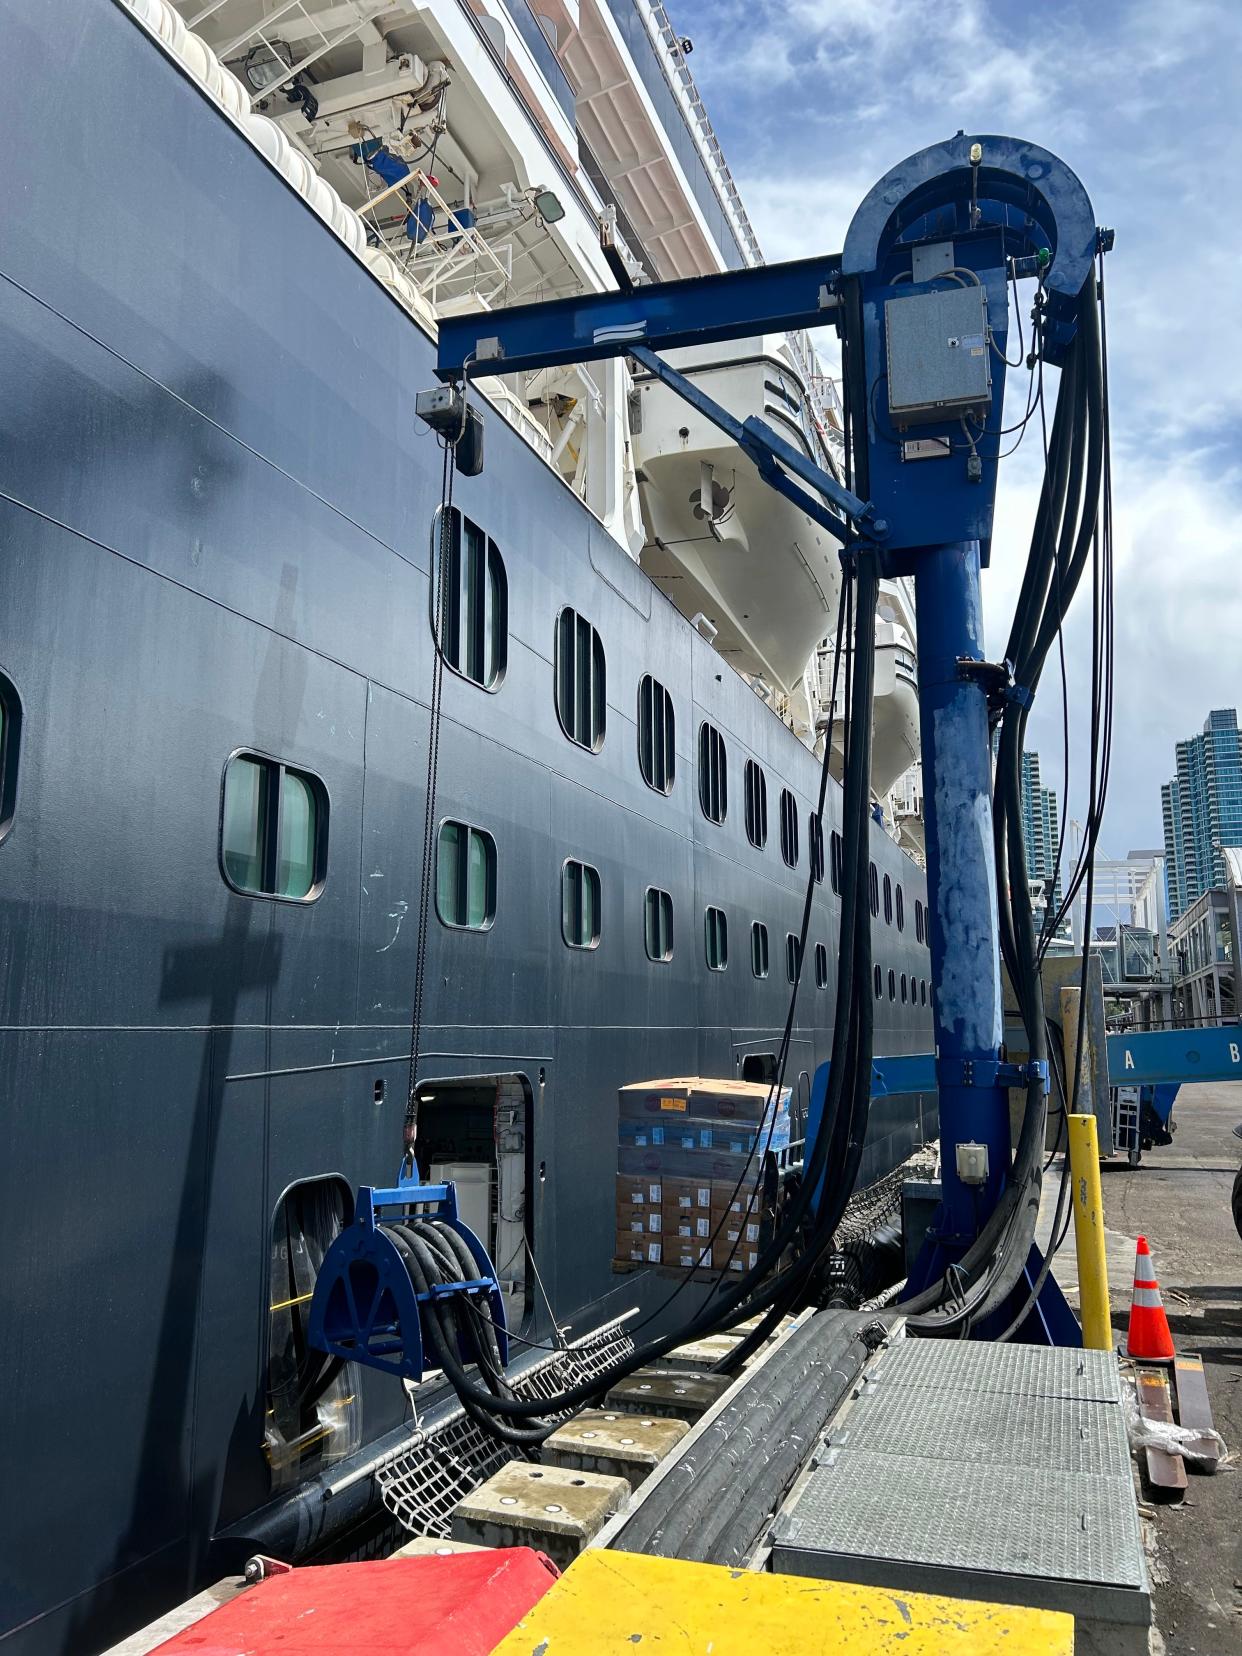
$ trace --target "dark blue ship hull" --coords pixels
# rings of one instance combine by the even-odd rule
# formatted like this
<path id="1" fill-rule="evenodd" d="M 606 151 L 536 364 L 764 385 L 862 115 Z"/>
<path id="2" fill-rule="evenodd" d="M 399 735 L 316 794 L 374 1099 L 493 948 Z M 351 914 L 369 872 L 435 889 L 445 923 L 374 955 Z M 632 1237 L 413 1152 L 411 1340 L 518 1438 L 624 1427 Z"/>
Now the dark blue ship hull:
<path id="1" fill-rule="evenodd" d="M 212 1575 L 211 1537 L 273 1499 L 263 1447 L 273 1218 L 294 1181 L 336 1173 L 352 1186 L 396 1171 L 407 1082 L 433 648 L 428 619 L 429 533 L 440 496 L 440 448 L 413 420 L 413 393 L 432 382 L 433 347 L 400 308 L 124 11 L 101 0 L 0 0 L 9 92 L 0 103 L 0 672 L 21 712 L 13 821 L 0 846 L 0 1198 L 5 1497 L 0 1525 L 0 1644 L 15 1651 L 93 1650 Z M 508 673 L 494 694 L 446 674 L 437 814 L 485 826 L 497 843 L 497 916 L 487 933 L 430 926 L 422 1075 L 521 1075 L 530 1101 L 528 1231 L 557 1315 L 609 1315 L 635 1302 L 637 1278 L 611 1274 L 617 1087 L 644 1076 L 740 1073 L 746 1056 L 775 1052 L 787 1005 L 783 938 L 798 925 L 818 764 L 499 417 L 489 413 L 484 474 L 457 482 L 456 503 L 497 542 L 508 570 Z M 220 874 L 221 773 L 238 748 L 269 754 L 321 777 L 331 802 L 326 877 L 319 900 L 302 905 L 236 894 Z M 607 651 L 608 730 L 598 754 L 568 742 L 556 718 L 552 661 L 555 617 L 567 603 L 593 622 Z M 643 784 L 635 739 L 637 681 L 650 670 L 671 690 L 677 717 L 677 781 L 667 798 Z M 905 891 L 906 929 L 877 922 L 876 959 L 915 982 L 929 971 L 911 919 L 923 876 L 876 828 L 874 860 Z M 885 1173 L 936 1127 L 919 1100 L 881 1099 L 874 1109 L 863 1180 Z M 601 945 L 572 951 L 561 940 L 560 871 L 567 856 L 590 861 L 602 877 Z M 723 825 L 704 820 L 694 779 L 700 720 L 724 732 L 734 797 Z M 803 984 L 790 1078 L 812 1073 L 831 1041 L 829 985 Z M 931 1012 L 885 996 L 875 1010 L 881 1051 L 926 1050 Z M 745 758 L 767 771 L 772 832 L 763 852 L 747 843 L 740 798 Z M 649 884 L 673 894 L 675 954 L 658 966 L 644 952 L 643 897 Z M 399 1388 L 362 1378 L 365 1442 L 401 1424 Z M 803 827 L 800 869 L 781 862 L 775 807 L 782 785 L 796 794 Z M 702 915 L 710 903 L 730 916 L 729 969 L 705 969 Z M 834 962 L 838 903 L 825 881 L 811 928 Z M 772 973 L 753 978 L 747 945 L 752 918 L 770 927 Z"/>

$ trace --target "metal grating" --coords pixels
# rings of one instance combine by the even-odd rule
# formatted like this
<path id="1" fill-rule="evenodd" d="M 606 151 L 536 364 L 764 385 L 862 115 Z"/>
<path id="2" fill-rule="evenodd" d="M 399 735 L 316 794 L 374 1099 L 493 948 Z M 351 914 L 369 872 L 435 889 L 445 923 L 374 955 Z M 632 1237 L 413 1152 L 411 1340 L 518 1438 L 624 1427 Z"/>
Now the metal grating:
<path id="1" fill-rule="evenodd" d="M 967 1464 L 1038 1468 L 1085 1475 L 1130 1478 L 1130 1456 L 1124 1433 L 1117 1432 L 1116 1406 L 1093 1400 L 1042 1399 L 1010 1392 L 984 1393 L 937 1389 L 913 1404 L 906 1388 L 880 1386 L 861 1397 L 829 1438 L 834 1447 L 877 1454 L 919 1456 L 935 1461 L 954 1460 Z"/>
<path id="2" fill-rule="evenodd" d="M 448 1538 L 453 1511 L 463 1498 L 507 1462 L 523 1456 L 510 1445 L 502 1444 L 456 1408 L 444 1421 L 415 1433 L 410 1446 L 376 1470 L 375 1477 L 383 1502 L 405 1528 L 413 1534 Z M 560 1352 L 550 1354 L 512 1379 L 514 1393 L 523 1398 L 542 1399 L 604 1372 L 635 1349 L 633 1341 L 620 1320 L 601 1327 Z"/>
<path id="3" fill-rule="evenodd" d="M 1066 1580 L 1139 1590 L 1145 1587 L 1138 1521 L 1130 1478 L 1098 1478 L 1028 1468 L 988 1467 L 945 1460 L 833 1450 L 811 1477 L 797 1505 L 778 1526 L 778 1546 L 805 1552 L 903 1561 L 957 1571 Z"/>
<path id="4" fill-rule="evenodd" d="M 909 1339 L 893 1345 L 879 1356 L 867 1378 L 878 1387 L 951 1389 L 971 1393 L 1020 1393 L 1025 1397 L 1066 1398 L 1114 1403 L 1120 1402 L 1120 1372 L 1113 1352 L 1055 1349 L 971 1341 L 950 1342 Z"/>

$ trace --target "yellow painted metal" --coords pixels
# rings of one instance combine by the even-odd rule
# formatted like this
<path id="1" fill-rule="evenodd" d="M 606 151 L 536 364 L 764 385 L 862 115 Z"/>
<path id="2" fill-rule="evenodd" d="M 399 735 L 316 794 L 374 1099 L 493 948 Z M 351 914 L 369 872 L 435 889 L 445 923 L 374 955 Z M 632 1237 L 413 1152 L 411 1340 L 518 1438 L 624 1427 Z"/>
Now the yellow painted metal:
<path id="1" fill-rule="evenodd" d="M 837 1656 L 1073 1656 L 1074 1617 L 1062 1613 L 755 1572 L 602 1550 L 583 1553 L 493 1651 L 493 1656 L 636 1656 L 803 1656 L 830 1650 Z"/>
<path id="2" fill-rule="evenodd" d="M 1068 1114 L 1067 1119 L 1080 1302 L 1080 1315 L 1084 1344 L 1088 1349 L 1111 1350 L 1113 1345 L 1108 1284 L 1103 1208 L 1096 1117 L 1091 1114 Z"/>

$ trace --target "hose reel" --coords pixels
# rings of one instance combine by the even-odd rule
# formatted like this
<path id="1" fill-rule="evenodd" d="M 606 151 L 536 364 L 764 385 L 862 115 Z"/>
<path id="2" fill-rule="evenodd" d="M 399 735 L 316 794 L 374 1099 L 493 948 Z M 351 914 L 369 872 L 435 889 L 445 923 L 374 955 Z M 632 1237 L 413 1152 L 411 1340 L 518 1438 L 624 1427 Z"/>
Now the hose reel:
<path id="1" fill-rule="evenodd" d="M 431 1366 L 442 1366 L 436 1351 L 446 1326 L 453 1329 L 460 1361 L 476 1362 L 477 1325 L 482 1318 L 489 1328 L 488 1342 L 502 1369 L 508 1358 L 505 1308 L 495 1269 L 481 1241 L 459 1218 L 454 1184 L 423 1185 L 414 1173 L 391 1188 L 360 1187 L 353 1221 L 329 1246 L 316 1278 L 308 1319 L 308 1339 L 313 1346 L 336 1357 L 416 1382 L 423 1378 L 426 1348 L 431 1346 Z"/>

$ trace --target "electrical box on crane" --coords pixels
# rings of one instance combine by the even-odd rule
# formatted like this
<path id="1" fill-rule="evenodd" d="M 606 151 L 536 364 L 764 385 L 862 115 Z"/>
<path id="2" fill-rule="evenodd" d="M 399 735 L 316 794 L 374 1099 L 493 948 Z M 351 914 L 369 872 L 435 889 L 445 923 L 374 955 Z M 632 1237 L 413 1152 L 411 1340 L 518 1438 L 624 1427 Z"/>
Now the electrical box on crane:
<path id="1" fill-rule="evenodd" d="M 889 410 L 897 429 L 959 416 L 964 420 L 972 417 L 980 423 L 992 403 L 988 322 L 983 288 L 974 284 L 887 299 L 885 310 Z"/>

